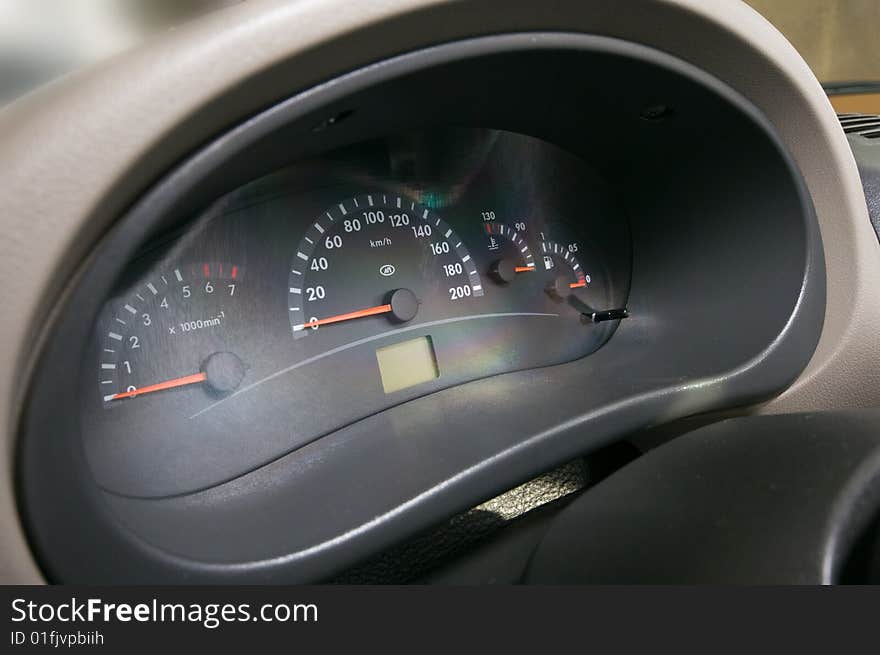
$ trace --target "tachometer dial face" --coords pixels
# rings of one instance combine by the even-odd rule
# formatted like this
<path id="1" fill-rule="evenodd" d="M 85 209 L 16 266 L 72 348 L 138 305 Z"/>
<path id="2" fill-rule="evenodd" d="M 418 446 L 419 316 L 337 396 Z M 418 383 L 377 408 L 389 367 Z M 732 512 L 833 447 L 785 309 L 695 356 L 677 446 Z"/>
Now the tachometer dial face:
<path id="1" fill-rule="evenodd" d="M 351 198 L 338 203 L 321 214 L 309 228 L 293 256 L 289 275 L 288 308 L 293 335 L 296 339 L 326 331 L 340 337 L 357 337 L 384 331 L 417 319 L 421 321 L 448 316 L 459 306 L 465 305 L 484 294 L 480 276 L 466 247 L 452 228 L 436 213 L 401 196 L 379 192 Z"/>
<path id="2" fill-rule="evenodd" d="M 240 322 L 239 301 L 244 293 L 241 269 L 233 263 L 201 263 L 187 266 L 181 265 L 156 274 L 139 284 L 125 296 L 109 303 L 100 324 L 102 344 L 98 365 L 100 394 L 106 408 L 139 401 L 148 395 L 155 400 L 163 395 L 199 393 L 206 398 L 215 398 L 236 388 L 244 376 L 245 366 L 235 351 L 235 333 Z"/>

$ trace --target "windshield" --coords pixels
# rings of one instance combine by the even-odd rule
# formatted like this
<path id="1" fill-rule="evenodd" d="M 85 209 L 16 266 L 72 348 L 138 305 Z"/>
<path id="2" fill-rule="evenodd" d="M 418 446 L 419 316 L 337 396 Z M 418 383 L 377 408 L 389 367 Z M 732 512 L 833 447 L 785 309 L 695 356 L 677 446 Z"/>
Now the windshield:
<path id="1" fill-rule="evenodd" d="M 747 0 L 750 5 L 763 15 L 783 33 L 804 58 L 826 90 L 835 109 L 840 113 L 880 113 L 880 0 Z"/>
<path id="2" fill-rule="evenodd" d="M 66 74 L 132 47 L 154 33 L 165 30 L 206 12 L 235 3 L 240 0 L 0 0 L 0 107 L 28 92 Z"/>
<path id="3" fill-rule="evenodd" d="M 845 83 L 880 81 L 880 0 L 748 0 L 749 4 L 776 26 L 791 42 L 805 59 L 821 82 L 826 85 L 838 85 Z"/>

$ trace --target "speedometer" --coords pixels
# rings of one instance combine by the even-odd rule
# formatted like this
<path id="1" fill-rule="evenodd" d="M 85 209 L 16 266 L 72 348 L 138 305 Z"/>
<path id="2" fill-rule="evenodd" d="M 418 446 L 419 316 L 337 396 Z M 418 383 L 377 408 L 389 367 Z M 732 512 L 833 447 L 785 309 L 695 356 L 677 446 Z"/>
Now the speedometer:
<path id="1" fill-rule="evenodd" d="M 402 196 L 382 192 L 354 197 L 338 203 L 321 214 L 307 231 L 293 256 L 289 279 L 289 316 L 295 339 L 324 330 L 332 330 L 339 336 L 355 338 L 411 321 L 418 315 L 421 321 L 455 314 L 454 305 L 464 305 L 483 295 L 483 287 L 475 264 L 462 241 L 451 227 L 434 211 Z"/>

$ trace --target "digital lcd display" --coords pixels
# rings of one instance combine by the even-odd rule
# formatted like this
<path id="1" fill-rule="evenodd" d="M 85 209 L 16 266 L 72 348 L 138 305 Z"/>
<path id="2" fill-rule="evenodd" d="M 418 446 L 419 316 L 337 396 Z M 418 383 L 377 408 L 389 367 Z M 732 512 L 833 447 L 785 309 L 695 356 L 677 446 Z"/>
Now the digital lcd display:
<path id="1" fill-rule="evenodd" d="M 431 336 L 425 336 L 381 348 L 376 351 L 376 355 L 383 387 L 386 394 L 426 382 L 439 377 L 439 370 Z"/>

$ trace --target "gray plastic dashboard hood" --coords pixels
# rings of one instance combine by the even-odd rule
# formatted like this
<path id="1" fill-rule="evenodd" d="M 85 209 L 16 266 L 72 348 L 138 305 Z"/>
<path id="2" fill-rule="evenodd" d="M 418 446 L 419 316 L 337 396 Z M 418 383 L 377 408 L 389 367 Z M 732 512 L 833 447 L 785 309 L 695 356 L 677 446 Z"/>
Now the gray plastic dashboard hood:
<path id="1" fill-rule="evenodd" d="M 0 467 L 0 582 L 34 583 L 43 580 L 27 546 L 15 505 L 14 456 L 20 414 L 31 372 L 59 304 L 93 249 L 115 220 L 165 171 L 211 137 L 277 101 L 346 72 L 401 53 L 457 39 L 487 34 L 530 31 L 567 31 L 610 36 L 663 50 L 714 75 L 754 103 L 773 122 L 804 177 L 821 227 L 827 270 L 827 302 L 824 332 L 811 364 L 787 392 L 760 409 L 767 412 L 866 406 L 880 402 L 876 362 L 880 303 L 873 291 L 880 276 L 880 253 L 870 225 L 856 165 L 833 111 L 816 79 L 788 42 L 760 16 L 740 1 L 706 2 L 695 0 L 633 0 L 625 13 L 614 0 L 562 0 L 537 5 L 526 0 L 451 2 L 415 0 L 357 4 L 335 0 L 243 3 L 161 37 L 135 51 L 35 93 L 0 114 L 0 219 L 4 236 L 0 244 L 0 273 L 5 281 L 0 296 L 0 417 L 4 442 Z"/>

